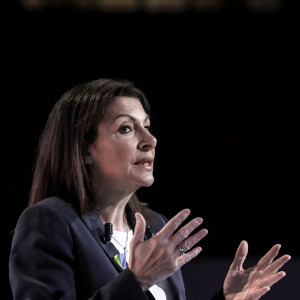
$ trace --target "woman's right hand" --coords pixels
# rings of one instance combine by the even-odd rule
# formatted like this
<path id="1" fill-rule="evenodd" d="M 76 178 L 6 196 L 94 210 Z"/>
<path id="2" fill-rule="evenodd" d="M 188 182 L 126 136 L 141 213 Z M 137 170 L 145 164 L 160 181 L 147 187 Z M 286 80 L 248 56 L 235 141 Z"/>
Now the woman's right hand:
<path id="1" fill-rule="evenodd" d="M 190 209 L 184 209 L 171 219 L 158 233 L 148 240 L 144 240 L 145 230 L 146 225 L 145 220 L 140 213 L 136 213 L 136 224 L 134 234 L 130 246 L 130 255 L 128 267 L 133 273 L 144 291 L 148 290 L 151 286 L 165 279 L 171 275 L 185 264 L 197 256 L 202 251 L 201 247 L 192 247 L 206 236 L 208 232 L 207 229 L 202 229 L 190 236 L 195 229 L 202 224 L 203 219 L 198 216 L 181 228 L 174 234 L 174 233 L 190 214 Z M 185 253 L 182 255 L 179 247 L 183 249 Z"/>

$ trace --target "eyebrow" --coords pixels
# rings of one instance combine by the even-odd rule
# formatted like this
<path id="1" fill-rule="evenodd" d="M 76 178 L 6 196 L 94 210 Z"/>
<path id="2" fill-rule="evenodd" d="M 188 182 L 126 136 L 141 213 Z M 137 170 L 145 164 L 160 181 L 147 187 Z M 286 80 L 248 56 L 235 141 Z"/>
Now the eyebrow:
<path id="1" fill-rule="evenodd" d="M 119 114 L 119 116 L 118 114 L 114 120 L 117 120 L 119 118 L 126 117 L 130 119 L 131 121 L 136 122 L 137 120 L 136 118 L 129 114 Z M 145 119 L 144 120 L 145 123 L 148 119 L 149 121 L 149 115 L 146 115 Z"/>

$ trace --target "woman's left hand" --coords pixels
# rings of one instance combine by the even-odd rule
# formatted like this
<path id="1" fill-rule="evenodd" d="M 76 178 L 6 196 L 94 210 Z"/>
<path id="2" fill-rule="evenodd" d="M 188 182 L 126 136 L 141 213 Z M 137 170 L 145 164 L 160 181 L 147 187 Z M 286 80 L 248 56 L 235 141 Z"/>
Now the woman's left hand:
<path id="1" fill-rule="evenodd" d="M 285 276 L 285 271 L 278 271 L 291 257 L 288 255 L 284 255 L 280 257 L 273 262 L 274 258 L 278 255 L 281 246 L 278 244 L 274 245 L 258 262 L 257 265 L 254 266 L 245 270 L 243 268 L 243 264 L 246 258 L 248 251 L 248 245 L 246 241 L 242 241 L 237 249 L 234 260 L 231 265 L 224 281 L 223 288 L 224 295 L 226 300 L 256 300 L 260 298 L 269 291 L 271 286 L 273 285 Z"/>

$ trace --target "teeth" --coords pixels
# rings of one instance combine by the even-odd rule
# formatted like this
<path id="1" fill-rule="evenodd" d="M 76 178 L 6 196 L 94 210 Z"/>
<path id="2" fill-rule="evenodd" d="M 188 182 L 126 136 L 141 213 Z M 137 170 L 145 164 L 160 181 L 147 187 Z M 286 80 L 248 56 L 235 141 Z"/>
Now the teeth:
<path id="1" fill-rule="evenodd" d="M 145 162 L 141 163 L 138 164 L 148 166 L 150 165 L 149 162 Z"/>

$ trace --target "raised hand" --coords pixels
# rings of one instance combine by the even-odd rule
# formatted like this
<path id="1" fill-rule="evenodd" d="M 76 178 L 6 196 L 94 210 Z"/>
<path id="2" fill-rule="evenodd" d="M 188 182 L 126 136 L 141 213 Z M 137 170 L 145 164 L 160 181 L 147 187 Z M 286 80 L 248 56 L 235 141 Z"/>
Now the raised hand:
<path id="1" fill-rule="evenodd" d="M 234 260 L 231 265 L 224 281 L 223 288 L 224 295 L 226 300 L 256 300 L 260 298 L 269 291 L 271 286 L 273 285 L 285 276 L 285 271 L 278 271 L 291 257 L 288 255 L 284 255 L 273 261 L 278 254 L 281 246 L 278 244 L 274 245 L 258 262 L 257 265 L 254 266 L 245 270 L 243 268 L 243 264 L 246 258 L 248 251 L 248 245 L 246 241 L 242 241 L 237 249 Z"/>
<path id="2" fill-rule="evenodd" d="M 144 291 L 149 289 L 153 285 L 165 279 L 171 275 L 185 264 L 197 256 L 202 251 L 201 247 L 197 247 L 191 248 L 198 242 L 205 237 L 208 232 L 206 229 L 202 229 L 190 236 L 195 229 L 202 224 L 203 220 L 199 217 L 195 218 L 181 228 L 174 234 L 174 233 L 189 215 L 191 210 L 185 208 L 174 217 L 154 236 L 151 239 L 144 241 L 145 227 L 145 220 L 141 214 L 136 213 L 136 225 L 134 234 L 130 246 L 130 255 L 128 267 L 133 273 Z"/>

